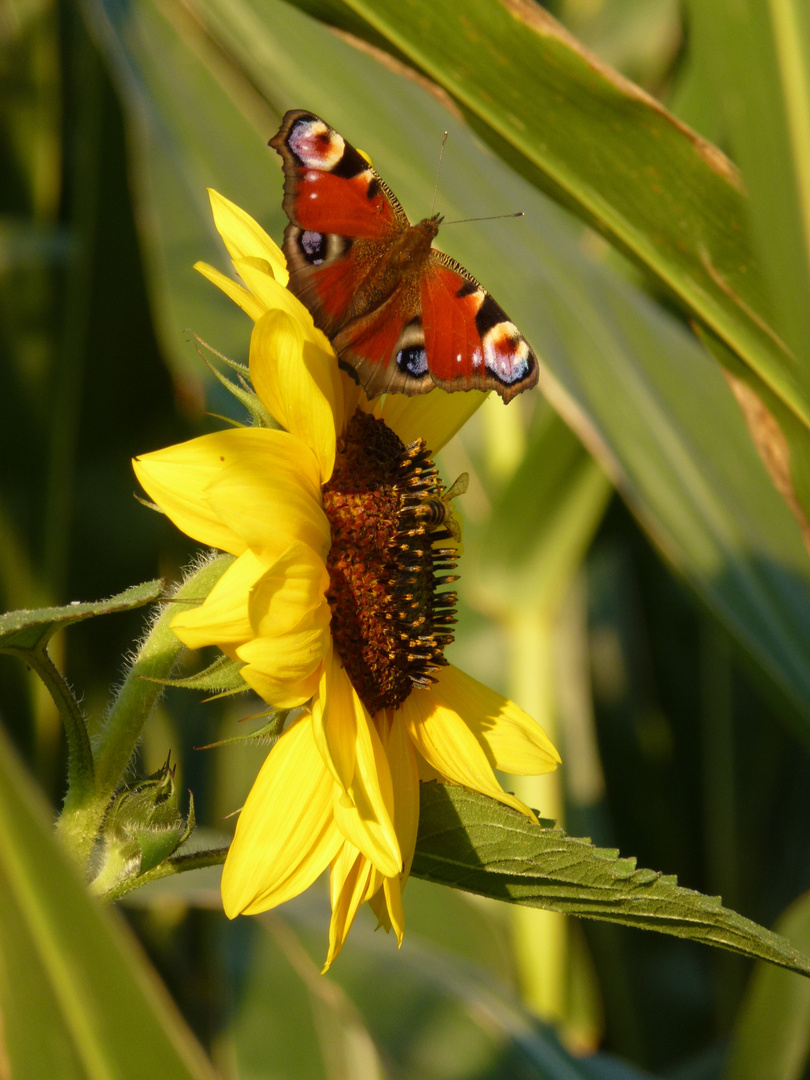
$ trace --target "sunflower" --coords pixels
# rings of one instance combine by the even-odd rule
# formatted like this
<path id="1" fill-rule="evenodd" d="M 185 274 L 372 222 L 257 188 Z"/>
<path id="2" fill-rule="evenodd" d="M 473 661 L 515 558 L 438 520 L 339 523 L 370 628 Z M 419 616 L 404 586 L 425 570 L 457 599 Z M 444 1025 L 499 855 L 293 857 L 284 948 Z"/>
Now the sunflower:
<path id="1" fill-rule="evenodd" d="M 268 755 L 243 807 L 223 871 L 222 901 L 228 917 L 265 911 L 301 893 L 329 866 L 332 913 L 326 969 L 338 954 L 361 904 L 368 901 L 381 925 L 402 941 L 404 922 L 401 897 L 413 857 L 418 821 L 420 780 L 441 779 L 488 795 L 533 816 L 524 803 L 502 789 L 493 770 L 532 775 L 555 769 L 560 757 L 539 725 L 516 705 L 446 662 L 443 651 L 452 638 L 457 525 L 430 453 L 444 444 L 484 399 L 478 392 L 388 398 L 372 402 L 339 370 L 331 345 L 288 289 L 284 255 L 254 221 L 234 205 L 212 192 L 214 219 L 244 286 L 203 264 L 197 267 L 254 318 L 249 369 L 255 393 L 278 427 L 231 428 L 142 456 L 133 465 L 146 492 L 180 529 L 201 543 L 230 553 L 236 558 L 201 605 L 176 615 L 171 627 L 190 648 L 214 645 L 242 664 L 241 677 L 269 706 L 292 711 L 292 719 Z"/>

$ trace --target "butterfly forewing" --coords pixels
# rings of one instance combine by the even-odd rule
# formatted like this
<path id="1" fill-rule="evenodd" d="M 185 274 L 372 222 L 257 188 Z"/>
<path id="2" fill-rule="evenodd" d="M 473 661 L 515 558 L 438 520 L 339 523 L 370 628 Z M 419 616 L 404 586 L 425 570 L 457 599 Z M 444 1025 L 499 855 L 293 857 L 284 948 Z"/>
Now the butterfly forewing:
<path id="1" fill-rule="evenodd" d="M 370 398 L 384 392 L 422 393 L 438 384 L 448 390 L 495 389 L 506 401 L 538 381 L 537 360 L 524 338 L 493 299 L 461 265 L 430 246 L 440 223 L 438 215 L 411 226 L 399 202 L 362 155 L 318 116 L 297 109 L 286 114 L 279 131 L 270 143 L 282 156 L 285 178 L 283 207 L 289 219 L 283 247 L 290 271 L 290 288 L 310 310 L 317 325 L 330 337 L 342 367 L 357 379 Z"/>

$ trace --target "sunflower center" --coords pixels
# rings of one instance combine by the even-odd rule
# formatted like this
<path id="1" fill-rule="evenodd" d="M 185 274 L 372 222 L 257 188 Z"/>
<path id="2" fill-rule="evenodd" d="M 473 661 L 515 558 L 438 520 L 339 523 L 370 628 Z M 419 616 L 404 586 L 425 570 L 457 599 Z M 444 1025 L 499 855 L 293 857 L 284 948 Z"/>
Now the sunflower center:
<path id="1" fill-rule="evenodd" d="M 331 630 L 334 644 L 359 696 L 370 712 L 399 706 L 415 687 L 428 688 L 438 667 L 446 663 L 442 651 L 452 639 L 456 593 L 437 590 L 458 578 L 454 573 L 457 550 L 446 543 L 458 538 L 458 529 L 436 469 L 421 438 L 406 447 L 384 422 L 357 410 L 340 440 L 333 475 L 323 489 L 324 507 L 331 526 L 331 548 L 327 558 L 330 586 L 327 597 L 332 613 Z"/>

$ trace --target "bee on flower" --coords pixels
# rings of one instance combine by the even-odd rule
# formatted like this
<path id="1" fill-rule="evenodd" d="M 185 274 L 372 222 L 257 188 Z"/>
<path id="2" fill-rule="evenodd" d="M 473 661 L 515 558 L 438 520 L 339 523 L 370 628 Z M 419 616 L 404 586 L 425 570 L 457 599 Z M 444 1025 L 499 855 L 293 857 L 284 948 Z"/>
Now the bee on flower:
<path id="1" fill-rule="evenodd" d="M 387 397 L 372 401 L 339 369 L 332 346 L 288 289 L 283 253 L 249 216 L 216 193 L 211 193 L 215 221 L 243 285 L 203 264 L 197 267 L 242 307 L 255 323 L 250 344 L 250 375 L 256 394 L 278 427 L 231 428 L 139 457 L 133 464 L 146 492 L 179 528 L 201 543 L 230 553 L 235 559 L 202 604 L 175 616 L 171 628 L 191 649 L 214 645 L 240 664 L 243 681 L 271 706 L 297 712 L 268 755 L 243 807 L 223 871 L 222 898 L 227 916 L 263 912 L 303 892 L 329 867 L 332 914 L 325 971 L 341 949 L 360 905 L 368 901 L 380 924 L 403 941 L 402 893 L 413 859 L 418 824 L 420 780 L 434 779 L 465 786 L 534 816 L 520 800 L 503 790 L 493 770 L 535 775 L 556 769 L 560 757 L 539 725 L 516 705 L 446 662 L 443 651 L 453 636 L 458 529 L 449 502 L 458 485 L 445 492 L 432 458 L 484 399 L 480 392 Z"/>

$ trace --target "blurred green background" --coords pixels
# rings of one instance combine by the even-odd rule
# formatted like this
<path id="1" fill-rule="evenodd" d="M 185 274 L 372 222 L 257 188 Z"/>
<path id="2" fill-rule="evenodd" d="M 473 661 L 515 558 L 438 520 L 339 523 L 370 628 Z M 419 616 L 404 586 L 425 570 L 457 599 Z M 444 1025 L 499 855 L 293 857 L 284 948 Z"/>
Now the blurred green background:
<path id="1" fill-rule="evenodd" d="M 565 762 L 559 775 L 520 785 L 519 794 L 574 835 L 588 835 L 772 928 L 795 901 L 787 936 L 810 949 L 810 704 L 810 575 L 800 525 L 772 484 L 717 364 L 689 327 L 697 322 L 717 357 L 783 414 L 799 504 L 810 340 L 806 333 L 808 199 L 800 118 L 808 113 L 808 30 L 800 3 L 783 5 L 796 50 L 782 49 L 784 26 L 752 0 L 750 35 L 735 24 L 734 4 L 643 0 L 564 0 L 546 6 L 583 44 L 744 165 L 750 203 L 696 143 L 645 99 L 531 27 L 540 6 L 507 11 L 493 0 L 454 5 L 191 0 L 7 0 L 0 12 L 0 215 L 0 591 L 7 610 L 99 598 L 156 575 L 177 579 L 194 546 L 135 499 L 130 457 L 213 429 L 235 408 L 200 363 L 190 331 L 236 359 L 246 360 L 250 322 L 191 268 L 197 259 L 229 267 L 207 210 L 207 185 L 241 205 L 279 241 L 283 228 L 280 162 L 265 145 L 288 107 L 312 108 L 368 154 L 414 219 L 429 213 L 441 134 L 449 129 L 437 206 L 449 218 L 526 211 L 526 219 L 444 228 L 439 245 L 464 262 L 518 322 L 541 358 L 541 388 L 504 407 L 491 399 L 439 458 L 446 483 L 467 469 L 460 619 L 451 660 L 516 700 L 552 732 Z M 804 981 L 681 940 L 510 908 L 412 880 L 405 894 L 407 933 L 400 953 L 363 911 L 337 964 L 321 978 L 328 917 L 326 890 L 319 887 L 269 916 L 227 924 L 219 907 L 216 872 L 203 871 L 133 893 L 125 914 L 202 1046 L 225 1078 L 413 1077 L 470 1080 L 519 1077 L 809 1077 L 810 1006 Z M 255 700 L 207 703 L 173 690 L 148 725 L 138 771 L 153 772 L 171 751 L 204 829 L 225 835 L 266 750 L 242 745 L 198 752 L 260 708 Z M 52 808 L 63 796 L 64 749 L 54 706 L 22 663 L 0 658 L 0 716 Z M 90 713 L 100 716 L 145 617 L 139 612 L 89 621 L 56 640 L 53 650 Z M 751 109 L 745 74 L 771 112 Z M 751 167 L 757 134 L 769 160 Z M 696 276 L 708 265 L 720 300 Z"/>

